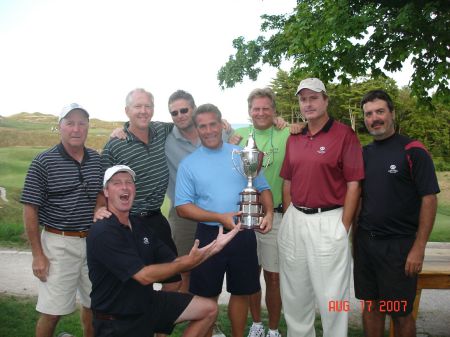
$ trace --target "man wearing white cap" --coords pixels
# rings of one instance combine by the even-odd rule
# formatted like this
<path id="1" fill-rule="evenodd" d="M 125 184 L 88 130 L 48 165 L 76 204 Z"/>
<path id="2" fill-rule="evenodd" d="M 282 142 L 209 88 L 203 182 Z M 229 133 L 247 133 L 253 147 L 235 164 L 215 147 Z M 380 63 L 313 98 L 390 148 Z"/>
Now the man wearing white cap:
<path id="1" fill-rule="evenodd" d="M 284 313 L 288 329 L 288 337 L 299 337 L 314 336 L 315 303 L 317 301 L 321 316 L 324 337 L 347 337 L 348 312 L 339 308 L 348 306 L 350 279 L 350 266 L 351 260 L 348 236 L 356 210 L 360 195 L 360 182 L 364 177 L 364 172 L 361 146 L 355 134 L 351 128 L 332 119 L 327 112 L 328 98 L 324 84 L 318 78 L 309 78 L 300 82 L 296 94 L 299 100 L 300 109 L 308 123 L 299 135 L 290 135 L 287 143 L 285 157 L 280 175 L 283 179 L 283 202 L 284 214 L 278 238 L 280 266 L 280 284 Z"/>
<path id="2" fill-rule="evenodd" d="M 72 313 L 76 308 L 76 295 L 78 290 L 82 307 L 81 316 L 85 336 L 93 336 L 92 315 L 90 308 L 90 296 L 91 284 L 89 280 L 86 256 L 86 238 L 92 222 L 96 198 L 101 189 L 101 166 L 99 153 L 84 146 L 87 137 L 89 125 L 89 113 L 76 102 L 62 108 L 59 118 L 60 143 L 38 155 L 32 162 L 27 174 L 21 200 L 24 205 L 24 222 L 27 235 L 31 246 L 33 258 L 32 266 L 34 275 L 39 279 L 39 295 L 36 308 L 41 314 L 36 326 L 36 337 L 45 337 L 52 336 L 60 317 Z M 40 225 L 43 229 L 40 234 Z"/>
<path id="3" fill-rule="evenodd" d="M 125 165 L 116 165 L 106 170 L 104 178 L 104 194 L 107 199 L 107 208 L 112 213 L 111 217 L 97 221 L 87 241 L 87 251 L 90 277 L 93 285 L 91 293 L 95 332 L 96 337 L 111 336 L 123 336 L 146 337 L 151 336 L 156 332 L 171 333 L 175 324 L 190 321 L 182 336 L 205 336 L 217 317 L 218 311 L 217 305 L 213 300 L 186 293 L 159 291 L 153 291 L 153 283 L 195 267 L 219 251 L 238 233 L 240 225 L 225 235 L 221 229 L 215 241 L 208 245 L 198 249 L 199 243 L 197 239 L 188 255 L 177 257 L 174 252 L 152 232 L 150 228 L 130 215 L 136 192 L 135 182 L 136 176 L 135 172 Z"/>

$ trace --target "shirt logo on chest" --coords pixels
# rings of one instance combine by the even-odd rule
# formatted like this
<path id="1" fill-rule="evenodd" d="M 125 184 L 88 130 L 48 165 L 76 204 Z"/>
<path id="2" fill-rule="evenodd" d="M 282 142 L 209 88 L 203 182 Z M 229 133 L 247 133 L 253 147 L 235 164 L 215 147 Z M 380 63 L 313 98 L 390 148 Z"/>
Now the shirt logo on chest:
<path id="1" fill-rule="evenodd" d="M 143 238 L 143 242 L 145 245 L 149 245 L 149 239 L 146 237 Z"/>
<path id="2" fill-rule="evenodd" d="M 392 164 L 393 165 L 390 165 L 388 172 L 392 174 L 398 173 L 398 170 L 396 169 L 396 165 Z"/>
<path id="3" fill-rule="evenodd" d="M 325 154 L 326 152 L 326 148 L 325 146 L 321 146 L 317 152 L 317 153 L 321 154 Z"/>

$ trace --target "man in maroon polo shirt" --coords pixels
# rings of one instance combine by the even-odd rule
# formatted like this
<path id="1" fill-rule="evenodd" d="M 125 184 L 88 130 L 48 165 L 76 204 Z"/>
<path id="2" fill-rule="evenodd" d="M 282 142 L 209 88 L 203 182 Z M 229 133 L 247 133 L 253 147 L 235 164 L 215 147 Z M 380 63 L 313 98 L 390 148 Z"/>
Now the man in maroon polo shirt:
<path id="1" fill-rule="evenodd" d="M 288 328 L 288 337 L 299 337 L 314 336 L 315 300 L 318 304 L 322 321 L 324 337 L 347 337 L 348 310 L 340 310 L 348 306 L 350 281 L 350 266 L 351 260 L 348 235 L 361 193 L 360 182 L 364 177 L 364 173 L 361 146 L 356 135 L 351 128 L 330 118 L 327 111 L 328 98 L 324 84 L 318 78 L 308 78 L 300 82 L 297 92 L 301 112 L 308 121 L 307 127 L 299 134 L 290 136 L 286 146 L 286 154 L 280 175 L 283 179 L 283 207 L 285 211 L 278 238 L 280 266 L 280 282 L 284 313 Z"/>

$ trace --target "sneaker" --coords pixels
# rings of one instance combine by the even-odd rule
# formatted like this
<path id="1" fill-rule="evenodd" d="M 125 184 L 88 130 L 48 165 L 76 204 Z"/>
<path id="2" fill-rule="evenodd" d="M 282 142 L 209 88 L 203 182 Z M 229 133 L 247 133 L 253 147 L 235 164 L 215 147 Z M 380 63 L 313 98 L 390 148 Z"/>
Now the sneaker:
<path id="1" fill-rule="evenodd" d="M 66 332 L 61 332 L 61 333 L 56 336 L 58 337 L 74 337 L 73 335 Z"/>
<path id="2" fill-rule="evenodd" d="M 250 328 L 249 333 L 247 337 L 264 337 L 264 331 L 265 333 L 264 326 L 261 324 L 252 324 L 252 325 Z"/>
<path id="3" fill-rule="evenodd" d="M 213 328 L 212 337 L 226 337 L 226 336 L 220 329 L 217 323 L 216 322 L 213 326 Z"/>
<path id="4" fill-rule="evenodd" d="M 280 331 L 277 331 L 273 332 L 269 330 L 267 333 L 266 337 L 282 337 L 282 335 L 278 332 Z"/>

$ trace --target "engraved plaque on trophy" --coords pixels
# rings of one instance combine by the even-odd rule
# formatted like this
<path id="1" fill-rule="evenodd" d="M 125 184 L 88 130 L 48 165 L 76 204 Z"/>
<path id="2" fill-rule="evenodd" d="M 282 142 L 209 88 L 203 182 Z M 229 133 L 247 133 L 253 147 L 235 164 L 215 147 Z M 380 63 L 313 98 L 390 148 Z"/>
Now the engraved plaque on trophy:
<path id="1" fill-rule="evenodd" d="M 237 171 L 242 175 L 247 178 L 247 187 L 240 192 L 240 202 L 238 203 L 242 212 L 240 216 L 240 220 L 242 228 L 247 229 L 254 229 L 259 228 L 259 224 L 264 216 L 260 199 L 260 193 L 253 186 L 253 180 L 261 170 L 264 156 L 264 152 L 258 150 L 253 136 L 253 132 L 250 132 L 246 146 L 241 150 L 233 150 L 232 155 L 232 162 Z M 236 158 L 240 158 L 237 164 L 236 162 Z"/>

